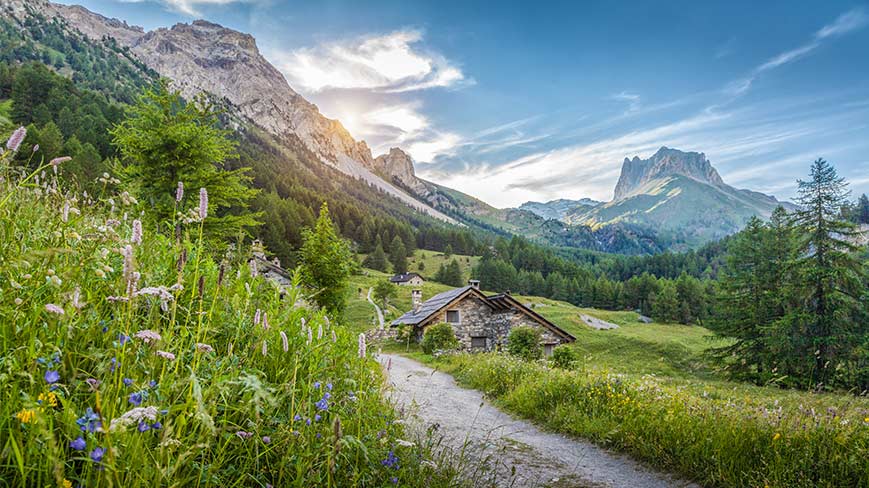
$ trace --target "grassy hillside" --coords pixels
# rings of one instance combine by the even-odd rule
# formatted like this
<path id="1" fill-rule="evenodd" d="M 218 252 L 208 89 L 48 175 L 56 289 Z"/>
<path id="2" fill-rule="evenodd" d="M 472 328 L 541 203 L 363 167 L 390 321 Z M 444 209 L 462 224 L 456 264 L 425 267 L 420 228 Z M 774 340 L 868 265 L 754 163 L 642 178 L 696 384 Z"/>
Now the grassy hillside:
<path id="1" fill-rule="evenodd" d="M 423 276 L 428 280 L 432 279 L 442 265 L 448 264 L 454 259 L 458 262 L 465 277 L 469 276 L 472 268 L 479 262 L 480 257 L 454 254 L 447 257 L 441 252 L 420 249 L 415 252 L 413 257 L 408 258 L 408 269 L 413 272 L 417 272 Z M 424 265 L 424 270 L 420 272 L 419 267 L 420 262 Z"/>

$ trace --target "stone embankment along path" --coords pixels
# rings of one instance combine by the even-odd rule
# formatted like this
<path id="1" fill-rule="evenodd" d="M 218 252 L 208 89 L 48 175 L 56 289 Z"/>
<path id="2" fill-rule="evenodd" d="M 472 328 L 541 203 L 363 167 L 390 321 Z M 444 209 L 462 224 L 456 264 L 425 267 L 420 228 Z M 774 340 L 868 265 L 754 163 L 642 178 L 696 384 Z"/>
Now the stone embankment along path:
<path id="1" fill-rule="evenodd" d="M 445 445 L 456 451 L 464 450 L 473 458 L 472 463 L 486 462 L 490 470 L 488 476 L 495 480 L 497 486 L 530 487 L 615 487 L 638 488 L 692 487 L 696 485 L 650 469 L 625 456 L 612 453 L 588 442 L 541 430 L 529 422 L 515 419 L 491 405 L 480 392 L 459 387 L 450 375 L 436 371 L 415 361 L 398 355 L 382 354 L 380 360 L 386 371 L 391 388 L 390 396 L 403 411 L 408 423 L 420 432 L 434 424 L 439 426 L 438 431 L 444 438 Z"/>

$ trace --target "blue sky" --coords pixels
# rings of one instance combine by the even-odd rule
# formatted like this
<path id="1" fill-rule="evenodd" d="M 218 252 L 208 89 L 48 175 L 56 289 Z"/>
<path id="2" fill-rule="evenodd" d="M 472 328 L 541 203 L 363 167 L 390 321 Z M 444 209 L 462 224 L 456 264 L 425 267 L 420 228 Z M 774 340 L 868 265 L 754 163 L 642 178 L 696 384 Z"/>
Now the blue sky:
<path id="1" fill-rule="evenodd" d="M 243 0 L 80 0 L 81 5 L 150 29 L 203 18 L 255 35 L 262 53 L 284 73 L 292 87 L 317 104 L 325 115 L 340 119 L 356 138 L 365 139 L 377 154 L 397 145 L 412 153 L 419 175 L 469 193 L 497 206 L 515 206 L 527 200 L 588 197 L 610 200 L 623 157 L 647 157 L 661 146 L 705 152 L 727 183 L 788 198 L 794 197 L 797 178 L 804 177 L 813 158 L 826 157 L 851 183 L 853 193 L 869 192 L 869 2 L 740 2 L 516 2 L 397 2 Z"/>

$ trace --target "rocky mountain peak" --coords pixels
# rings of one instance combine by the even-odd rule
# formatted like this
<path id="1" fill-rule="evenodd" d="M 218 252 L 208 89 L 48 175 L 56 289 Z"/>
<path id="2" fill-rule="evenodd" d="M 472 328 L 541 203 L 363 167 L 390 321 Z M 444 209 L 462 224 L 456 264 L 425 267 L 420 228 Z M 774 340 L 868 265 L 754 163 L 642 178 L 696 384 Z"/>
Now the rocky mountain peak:
<path id="1" fill-rule="evenodd" d="M 725 185 L 718 173 L 703 153 L 693 152 L 686 152 L 662 146 L 657 152 L 647 159 L 640 159 L 637 155 L 632 159 L 625 158 L 619 179 L 614 192 L 614 199 L 619 200 L 628 196 L 646 183 L 654 179 L 678 175 L 685 176 L 710 185 Z"/>
<path id="2" fill-rule="evenodd" d="M 408 186 L 413 186 L 416 180 L 413 162 L 412 158 L 400 148 L 392 147 L 388 153 L 377 157 L 374 161 L 374 169 L 378 172 L 392 178 L 396 178 Z"/>

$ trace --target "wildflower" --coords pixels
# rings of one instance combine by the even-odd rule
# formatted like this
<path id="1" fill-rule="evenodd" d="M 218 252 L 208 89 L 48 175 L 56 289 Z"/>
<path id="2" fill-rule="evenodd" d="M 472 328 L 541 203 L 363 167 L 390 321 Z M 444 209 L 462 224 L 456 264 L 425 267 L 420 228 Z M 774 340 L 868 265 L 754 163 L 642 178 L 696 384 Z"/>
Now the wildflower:
<path id="1" fill-rule="evenodd" d="M 183 198 L 184 188 L 183 183 L 182 181 L 178 181 L 178 182 L 175 199 L 176 197 L 176 203 L 180 203 Z"/>
<path id="2" fill-rule="evenodd" d="M 113 419 L 110 424 L 110 430 L 113 431 L 122 430 L 127 427 L 132 425 L 136 425 L 140 422 L 145 421 L 152 422 L 156 422 L 159 411 L 153 406 L 146 407 L 136 407 L 126 412 L 120 417 Z"/>
<path id="3" fill-rule="evenodd" d="M 332 342 L 335 343 L 337 342 L 337 336 L 335 331 L 333 329 L 332 332 Z"/>
<path id="4" fill-rule="evenodd" d="M 23 409 L 14 415 L 21 423 L 26 424 L 34 422 L 35 418 L 35 412 L 30 409 Z"/>
<path id="5" fill-rule="evenodd" d="M 123 345 L 127 343 L 130 339 L 130 337 L 122 333 L 119 333 L 118 337 L 118 341 L 120 345 Z"/>
<path id="6" fill-rule="evenodd" d="M 132 385 L 134 383 L 132 379 L 128 378 L 125 378 L 122 380 L 124 385 L 128 387 Z"/>
<path id="7" fill-rule="evenodd" d="M 151 428 L 155 430 L 158 430 L 162 428 L 162 423 L 158 421 L 157 421 L 152 424 L 151 423 Z"/>
<path id="8" fill-rule="evenodd" d="M 73 488 L 72 482 L 67 479 L 63 479 L 62 481 L 61 488 Z"/>
<path id="9" fill-rule="evenodd" d="M 397 477 L 392 477 L 390 481 L 394 484 L 398 484 L 399 481 Z"/>
<path id="10" fill-rule="evenodd" d="M 149 424 L 143 421 L 140 421 L 136 429 L 140 432 L 145 432 L 149 430 L 151 428 Z"/>
<path id="11" fill-rule="evenodd" d="M 267 342 L 264 340 L 263 339 L 261 351 L 263 356 L 267 356 Z"/>
<path id="12" fill-rule="evenodd" d="M 262 439 L 263 443 L 266 444 L 270 444 L 271 442 L 271 440 L 269 436 L 263 436 Z"/>
<path id="13" fill-rule="evenodd" d="M 35 144 L 32 149 L 32 152 L 38 152 L 39 148 L 40 148 L 39 144 Z"/>
<path id="14" fill-rule="evenodd" d="M 315 405 L 319 410 L 324 411 L 328 410 L 329 406 L 327 398 L 322 398 L 322 399 L 315 403 Z"/>
<path id="15" fill-rule="evenodd" d="M 326 384 L 326 389 L 330 391 L 332 391 L 333 387 L 333 385 L 331 382 Z"/>
<path id="16" fill-rule="evenodd" d="M 133 252 L 132 246 L 126 245 L 122 251 L 122 255 L 124 256 L 123 271 L 124 276 L 129 279 L 134 271 Z"/>
<path id="17" fill-rule="evenodd" d="M 367 347 L 366 342 L 366 338 L 364 333 L 360 333 L 358 339 L 358 355 L 361 359 L 366 357 L 366 352 Z"/>
<path id="18" fill-rule="evenodd" d="M 781 434 L 779 433 L 775 433 L 775 435 L 773 437 L 773 441 L 776 441 L 781 438 Z"/>
<path id="19" fill-rule="evenodd" d="M 43 404 L 44 403 L 53 408 L 56 408 L 58 404 L 56 394 L 52 392 L 42 393 L 38 396 L 38 404 Z"/>
<path id="20" fill-rule="evenodd" d="M 399 458 L 395 455 L 393 451 L 389 451 L 386 459 L 382 460 L 381 463 L 385 467 L 393 469 L 398 469 L 399 462 Z"/>
<path id="21" fill-rule="evenodd" d="M 249 262 L 250 271 L 251 275 L 252 278 L 256 278 L 258 275 L 258 269 L 257 264 L 255 259 L 251 259 Z"/>
<path id="22" fill-rule="evenodd" d="M 165 359 L 172 361 L 176 359 L 176 356 L 172 353 L 160 350 L 159 350 L 155 353 L 159 356 Z"/>
<path id="23" fill-rule="evenodd" d="M 199 217 L 199 218 L 204 220 L 207 216 L 208 200 L 208 196 L 207 191 L 204 187 L 200 189 Z"/>
<path id="24" fill-rule="evenodd" d="M 168 288 L 164 286 L 160 286 L 156 287 L 146 287 L 139 290 L 134 293 L 135 296 L 151 295 L 159 298 L 161 302 L 161 308 L 164 312 L 168 311 L 168 303 L 175 299 L 174 297 Z"/>
<path id="25" fill-rule="evenodd" d="M 62 218 L 62 222 L 68 222 L 68 218 L 70 207 L 70 205 L 68 201 L 66 201 L 63 206 L 61 218 Z"/>
<path id="26" fill-rule="evenodd" d="M 399 446 L 404 447 L 413 447 L 416 445 L 412 442 L 400 439 L 397 439 L 396 442 Z"/>
<path id="27" fill-rule="evenodd" d="M 88 384 L 92 391 L 97 391 L 98 388 L 100 384 L 100 381 L 94 378 L 89 378 L 84 381 Z"/>
<path id="28" fill-rule="evenodd" d="M 119 363 L 115 357 L 112 357 L 110 361 L 110 372 L 114 372 L 119 365 Z"/>
<path id="29" fill-rule="evenodd" d="M 315 423 L 317 421 L 319 421 L 323 418 L 318 414 L 315 414 L 314 419 Z"/>
<path id="30" fill-rule="evenodd" d="M 293 418 L 294 421 L 299 421 L 301 420 L 301 416 L 298 414 L 296 414 Z"/>
<path id="31" fill-rule="evenodd" d="M 262 325 L 264 330 L 268 330 L 269 329 L 269 325 L 266 312 L 263 313 L 262 321 Z"/>
<path id="32" fill-rule="evenodd" d="M 147 344 L 154 342 L 160 341 L 162 338 L 159 333 L 156 332 L 149 329 L 144 329 L 134 334 L 134 337 L 140 339 Z"/>
<path id="33" fill-rule="evenodd" d="M 47 312 L 53 313 L 59 315 L 64 315 L 65 313 L 64 309 L 58 305 L 49 303 L 45 305 L 45 308 Z"/>
<path id="34" fill-rule="evenodd" d="M 81 295 L 81 291 L 79 287 L 76 287 L 72 295 L 72 304 L 77 310 L 82 308 L 87 304 L 80 301 Z"/>
<path id="35" fill-rule="evenodd" d="M 306 418 L 305 422 L 306 424 L 306 425 L 310 426 L 312 422 L 310 418 Z"/>
<path id="36" fill-rule="evenodd" d="M 288 352 L 289 346 L 288 342 L 288 338 L 285 332 L 284 331 L 280 331 L 279 335 L 280 335 L 282 343 L 282 346 L 283 352 Z"/>
<path id="37" fill-rule="evenodd" d="M 92 408 L 88 407 L 84 415 L 76 420 L 77 424 L 83 432 L 97 432 L 102 426 L 100 416 L 93 411 Z"/>
<path id="38" fill-rule="evenodd" d="M 252 433 L 240 430 L 236 432 L 236 434 L 240 439 L 245 440 L 250 438 L 254 435 Z"/>
<path id="39" fill-rule="evenodd" d="M 89 457 L 95 462 L 101 462 L 105 453 L 105 449 L 101 448 L 102 447 L 98 447 L 94 449 L 89 453 Z"/>
<path id="40" fill-rule="evenodd" d="M 70 447 L 75 450 L 80 451 L 85 450 L 86 448 L 86 441 L 80 436 L 74 440 L 70 443 Z"/>
<path id="41" fill-rule="evenodd" d="M 260 325 L 259 324 L 261 320 L 261 310 L 257 308 L 254 317 L 254 326 Z"/>
<path id="42" fill-rule="evenodd" d="M 321 385 L 322 384 L 318 381 L 316 381 L 313 385 L 314 388 L 316 389 L 320 389 Z"/>
<path id="43" fill-rule="evenodd" d="M 147 396 L 147 392 L 141 391 L 135 392 L 130 394 L 128 398 L 128 402 L 133 405 L 139 407 L 144 400 Z"/>
<path id="44" fill-rule="evenodd" d="M 72 158 L 68 156 L 64 156 L 62 157 L 58 157 L 51 160 L 50 160 L 49 164 L 55 168 L 59 165 L 65 162 L 72 160 Z"/>
<path id="45" fill-rule="evenodd" d="M 134 244 L 141 244 L 143 232 L 141 220 L 137 219 L 132 222 L 132 231 L 131 242 Z"/>
<path id="46" fill-rule="evenodd" d="M 57 383 L 60 379 L 60 375 L 58 371 L 52 370 L 48 370 L 44 375 L 44 380 L 49 384 Z"/>
<path id="47" fill-rule="evenodd" d="M 6 145 L 7 149 L 13 152 L 17 152 L 21 144 L 26 136 L 27 131 L 25 127 L 22 126 L 15 130 L 8 140 Z"/>
<path id="48" fill-rule="evenodd" d="M 213 347 L 207 344 L 203 343 L 197 343 L 195 346 L 196 350 L 200 352 L 206 353 L 210 353 L 214 351 Z"/>
<path id="49" fill-rule="evenodd" d="M 307 343 L 310 344 L 312 343 L 312 330 L 309 326 L 307 329 Z"/>

